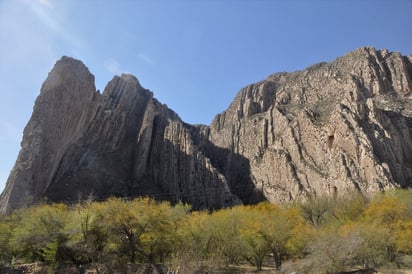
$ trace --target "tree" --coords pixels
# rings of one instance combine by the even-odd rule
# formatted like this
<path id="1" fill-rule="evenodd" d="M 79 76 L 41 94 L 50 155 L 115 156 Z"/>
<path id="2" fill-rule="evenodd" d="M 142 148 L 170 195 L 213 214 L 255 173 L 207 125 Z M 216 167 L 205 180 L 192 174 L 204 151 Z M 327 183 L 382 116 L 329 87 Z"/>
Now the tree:
<path id="1" fill-rule="evenodd" d="M 72 258 L 71 257 L 73 263 L 78 266 L 87 264 L 91 264 L 93 266 L 99 271 L 99 266 L 105 262 L 107 258 L 105 251 L 108 241 L 108 230 L 99 222 L 98 215 L 99 210 L 102 208 L 102 203 L 98 203 L 89 201 L 86 202 L 79 204 L 72 208 L 71 213 L 73 217 L 70 226 L 70 232 L 69 239 L 67 243 L 68 248 L 71 250 Z"/>
<path id="2" fill-rule="evenodd" d="M 356 241 L 347 241 L 339 235 L 338 228 L 334 227 L 322 227 L 317 230 L 316 235 L 311 245 L 309 258 L 312 263 L 312 267 L 311 272 L 338 273 L 344 271 L 347 257 L 348 257 L 348 254 L 353 247 L 351 244 L 356 243 Z M 346 243 L 351 243 L 347 246 Z"/>
<path id="3" fill-rule="evenodd" d="M 13 222 L 11 216 L 8 216 L 0 215 L 0 264 L 9 264 L 11 261 L 12 256 L 12 252 L 10 244 L 10 239 L 13 232 L 13 228 L 14 228 Z"/>
<path id="4" fill-rule="evenodd" d="M 398 233 L 397 232 L 402 225 L 403 221 L 408 215 L 407 205 L 400 201 L 396 193 L 389 193 L 377 195 L 364 211 L 364 221 L 370 224 L 374 224 L 376 229 L 378 228 L 385 231 L 385 238 L 380 239 L 384 239 L 386 255 L 390 262 L 394 262 L 397 263 L 397 251 L 398 249 L 396 245 L 395 237 Z"/>
<path id="5" fill-rule="evenodd" d="M 353 193 L 347 195 L 349 196 L 339 197 L 335 198 L 330 209 L 330 213 L 333 218 L 337 221 L 343 224 L 344 223 L 355 221 L 359 220 L 368 204 L 368 200 L 366 198 L 355 192 Z"/>
<path id="6" fill-rule="evenodd" d="M 23 209 L 16 213 L 17 220 L 16 227 L 11 238 L 11 245 L 15 247 L 15 251 L 20 257 L 28 262 L 32 262 L 39 261 L 46 262 L 52 265 L 56 265 L 66 260 L 68 256 L 66 246 L 69 236 L 67 225 L 70 221 L 70 215 L 68 211 L 67 205 L 61 204 L 55 204 L 51 205 L 42 205 L 26 209 Z"/>
<path id="7" fill-rule="evenodd" d="M 383 265 L 394 260 L 395 252 L 394 248 L 395 248 L 394 236 L 392 231 L 389 228 L 378 223 L 370 222 L 360 222 L 357 224 L 359 228 L 359 233 L 362 240 L 360 245 L 356 252 L 357 262 L 362 265 L 366 268 L 373 267 L 378 267 Z"/>
<path id="8" fill-rule="evenodd" d="M 322 196 L 318 197 L 314 196 L 310 196 L 306 201 L 302 202 L 299 206 L 303 217 L 310 223 L 314 226 L 318 227 L 324 223 L 326 219 L 330 216 L 335 203 L 335 200 L 327 196 Z"/>
<path id="9" fill-rule="evenodd" d="M 253 266 L 255 266 L 258 271 L 262 271 L 263 264 L 265 257 L 269 254 L 270 250 L 263 236 L 260 232 L 262 228 L 263 224 L 258 212 L 251 207 L 244 207 L 245 211 L 250 211 L 244 215 L 242 219 L 242 223 L 240 233 L 240 244 L 242 257 Z"/>
<path id="10" fill-rule="evenodd" d="M 412 255 L 412 220 L 406 220 L 399 223 L 398 224 L 396 231 L 394 236 L 395 238 L 396 251 L 400 253 L 405 254 Z"/>
<path id="11" fill-rule="evenodd" d="M 206 265 L 214 265 L 215 263 L 214 259 L 219 259 L 219 256 L 214 252 L 217 248 L 216 238 L 214 237 L 213 226 L 211 219 L 211 214 L 205 211 L 194 211 L 179 222 L 180 224 L 177 231 L 178 237 L 177 245 L 175 247 L 172 265 L 174 269 L 178 269 L 183 273 L 195 273 Z"/>
<path id="12" fill-rule="evenodd" d="M 177 223 L 182 216 L 181 210 L 171 207 L 169 203 L 165 202 L 157 202 L 149 198 L 138 198 L 131 201 L 115 198 L 113 198 L 103 203 L 98 215 L 99 223 L 106 228 L 109 236 L 108 251 L 114 254 L 118 254 L 117 259 L 118 263 L 127 262 L 133 263 L 140 262 L 148 263 L 153 269 L 153 271 L 158 272 L 157 264 L 164 262 L 165 258 L 171 255 L 177 238 Z"/>
<path id="13" fill-rule="evenodd" d="M 239 245 L 240 241 L 240 232 L 244 215 L 241 207 L 236 207 L 228 209 L 223 209 L 213 213 L 211 217 L 211 222 L 212 234 L 216 243 L 216 250 L 213 252 L 218 252 L 218 256 L 222 258 L 225 265 L 234 264 L 238 263 L 241 258 L 241 249 Z"/>
<path id="14" fill-rule="evenodd" d="M 303 254 L 310 235 L 310 229 L 303 218 L 301 216 L 298 209 L 292 208 L 284 208 L 266 203 L 261 203 L 254 208 L 261 219 L 260 221 L 261 225 L 258 232 L 262 237 L 266 245 L 274 259 L 275 263 L 275 268 L 280 272 L 283 261 L 289 258 Z"/>

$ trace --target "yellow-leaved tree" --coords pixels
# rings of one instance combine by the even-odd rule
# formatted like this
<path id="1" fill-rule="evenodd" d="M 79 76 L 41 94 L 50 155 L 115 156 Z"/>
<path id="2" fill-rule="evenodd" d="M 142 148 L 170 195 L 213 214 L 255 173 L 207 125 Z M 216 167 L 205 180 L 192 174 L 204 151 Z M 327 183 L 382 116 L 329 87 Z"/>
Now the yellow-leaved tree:
<path id="1" fill-rule="evenodd" d="M 167 202 L 159 202 L 149 198 L 138 198 L 131 201 L 117 198 L 112 198 L 102 204 L 98 216 L 98 220 L 102 227 L 107 229 L 107 233 L 108 237 L 107 252 L 114 255 L 116 262 L 121 264 L 127 262 L 134 263 L 141 262 L 149 264 L 152 268 L 154 272 L 160 272 L 157 265 L 164 262 L 171 254 L 174 249 L 178 234 L 177 232 L 178 228 L 177 224 L 185 215 L 181 213 L 186 209 L 179 207 L 173 207 Z"/>
<path id="2" fill-rule="evenodd" d="M 369 225 L 373 226 L 370 232 L 376 235 L 379 233 L 382 234 L 381 240 L 384 239 L 384 249 L 386 252 L 386 256 L 390 262 L 397 263 L 397 252 L 399 243 L 397 241 L 396 237 L 405 225 L 405 221 L 408 222 L 408 212 L 406 204 L 399 199 L 398 192 L 387 192 L 376 196 L 366 209 L 364 212 L 364 222 Z M 402 240 L 402 237 L 398 237 L 398 240 Z M 364 235 L 368 237 L 368 234 Z"/>

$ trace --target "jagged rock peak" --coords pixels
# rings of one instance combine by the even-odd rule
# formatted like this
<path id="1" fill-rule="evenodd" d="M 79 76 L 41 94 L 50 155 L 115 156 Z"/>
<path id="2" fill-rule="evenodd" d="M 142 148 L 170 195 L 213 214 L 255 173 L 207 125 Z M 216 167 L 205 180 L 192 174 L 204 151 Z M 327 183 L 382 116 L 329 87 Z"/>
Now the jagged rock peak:
<path id="1" fill-rule="evenodd" d="M 336 196 L 355 191 L 363 195 L 369 195 L 381 190 L 412 186 L 412 56 L 403 56 L 399 53 L 363 46 L 329 63 L 319 63 L 301 71 L 276 73 L 259 82 L 250 85 L 240 90 L 227 110 L 217 115 L 210 126 L 192 126 L 181 121 L 177 114 L 157 101 L 149 90 L 144 89 L 133 75 L 125 74 L 112 78 L 101 95 L 95 91 L 94 77 L 80 61 L 65 57 L 58 61 L 46 80 L 36 101 L 32 116 L 25 129 L 20 153 L 7 182 L 6 188 L 0 197 L 0 211 L 5 212 L 40 201 L 45 197 L 52 201 L 72 202 L 92 196 L 98 200 L 113 196 L 132 197 L 146 195 L 175 202 L 182 201 L 190 203 L 196 208 L 217 208 L 240 203 L 254 203 L 265 199 L 274 202 L 287 201 L 313 195 L 327 194 Z"/>
<path id="2" fill-rule="evenodd" d="M 60 86 L 68 82 L 73 81 L 77 82 L 79 81 L 83 81 L 87 83 L 93 83 L 94 87 L 94 77 L 89 71 L 87 67 L 80 61 L 70 57 L 64 56 L 59 60 L 57 61 L 53 68 L 50 72 L 47 79 L 43 84 L 42 89 L 43 92 L 55 89 Z"/>
<path id="3" fill-rule="evenodd" d="M 146 195 L 175 202 L 182 201 L 190 203 L 196 208 L 217 208 L 241 202 L 231 192 L 224 177 L 197 148 L 192 142 L 188 126 L 173 112 L 153 98 L 153 94 L 142 87 L 135 76 L 128 74 L 113 77 L 102 94 L 95 91 L 94 77 L 81 62 L 69 57 L 63 57 L 56 64 L 49 74 L 36 101 L 31 118 L 25 129 L 20 153 L 0 199 L 0 211 L 5 212 L 35 203 L 46 198 L 50 201 L 61 201 L 71 203 L 91 196 L 99 200 L 114 196 L 123 196 L 132 197 Z"/>
<path id="4" fill-rule="evenodd" d="M 121 78 L 126 81 L 129 82 L 130 82 L 140 87 L 141 87 L 141 86 L 138 80 L 134 75 L 130 74 L 126 74 L 122 73 L 120 77 Z"/>

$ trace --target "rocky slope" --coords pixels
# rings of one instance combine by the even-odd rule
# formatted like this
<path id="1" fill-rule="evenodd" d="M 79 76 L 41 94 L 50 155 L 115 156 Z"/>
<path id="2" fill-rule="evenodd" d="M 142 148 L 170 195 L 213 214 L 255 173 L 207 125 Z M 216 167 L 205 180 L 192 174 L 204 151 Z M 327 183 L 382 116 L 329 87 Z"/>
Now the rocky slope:
<path id="1" fill-rule="evenodd" d="M 65 57 L 58 61 L 43 85 L 35 104 L 32 117 L 25 129 L 20 153 L 0 199 L 0 210 L 5 212 L 43 200 L 74 202 L 92 195 L 96 200 L 114 196 L 126 196 L 151 195 L 159 199 L 189 202 L 196 208 L 216 208 L 239 203 L 252 203 L 265 199 L 274 202 L 286 201 L 312 194 L 340 195 L 355 190 L 366 195 L 385 189 L 412 186 L 412 79 L 412 57 L 364 46 L 330 63 L 320 63 L 300 72 L 272 74 L 265 80 L 242 89 L 225 112 L 218 114 L 210 126 L 194 126 L 186 124 L 173 112 L 153 98 L 153 94 L 142 87 L 133 75 L 115 76 L 102 94 L 95 91 L 94 78 L 80 61 Z"/>

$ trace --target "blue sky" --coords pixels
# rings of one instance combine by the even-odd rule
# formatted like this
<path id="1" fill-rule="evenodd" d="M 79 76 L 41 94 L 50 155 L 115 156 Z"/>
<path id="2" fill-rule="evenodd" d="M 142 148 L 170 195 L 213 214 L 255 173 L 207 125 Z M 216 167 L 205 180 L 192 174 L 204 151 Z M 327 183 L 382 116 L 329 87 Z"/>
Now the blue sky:
<path id="1" fill-rule="evenodd" d="M 30 118 L 35 99 L 39 93 L 41 84 L 56 61 L 65 54 L 82 60 L 96 77 L 96 87 L 101 90 L 114 75 L 126 72 L 135 74 L 143 86 L 153 91 L 156 98 L 178 113 L 185 122 L 209 124 L 216 114 L 225 110 L 241 87 L 263 79 L 274 72 L 299 70 L 322 61 L 330 61 L 358 47 L 370 45 L 379 49 L 384 48 L 404 54 L 412 54 L 411 16 L 412 0 L 373 0 L 318 1 L 222 0 L 163 1 L 47 0 L 0 0 L 0 190 L 2 190 L 19 151 L 24 127 Z"/>

